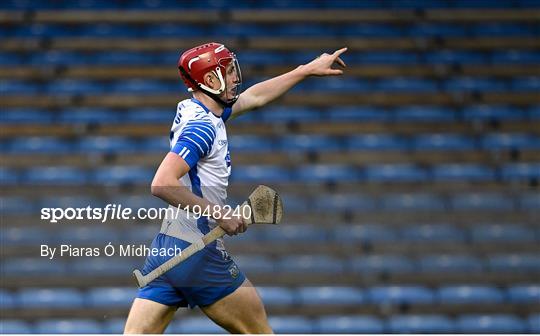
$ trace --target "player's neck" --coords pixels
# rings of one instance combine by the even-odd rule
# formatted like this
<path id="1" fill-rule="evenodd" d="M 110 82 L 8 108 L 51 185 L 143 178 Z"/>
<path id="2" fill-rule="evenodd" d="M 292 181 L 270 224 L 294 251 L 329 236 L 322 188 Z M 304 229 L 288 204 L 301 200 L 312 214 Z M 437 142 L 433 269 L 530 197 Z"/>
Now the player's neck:
<path id="1" fill-rule="evenodd" d="M 205 94 L 199 91 L 195 91 L 194 93 L 193 91 L 193 97 L 199 101 L 215 115 L 219 117 L 220 116 L 222 115 L 223 111 L 224 108 L 213 99 Z"/>

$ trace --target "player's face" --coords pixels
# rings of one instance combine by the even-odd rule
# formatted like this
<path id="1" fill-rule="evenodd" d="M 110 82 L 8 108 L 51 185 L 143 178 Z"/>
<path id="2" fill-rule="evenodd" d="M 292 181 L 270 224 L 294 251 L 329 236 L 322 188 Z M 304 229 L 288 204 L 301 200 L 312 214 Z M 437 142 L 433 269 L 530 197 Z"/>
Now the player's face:
<path id="1" fill-rule="evenodd" d="M 230 100 L 234 98 L 238 93 L 238 86 L 241 82 L 241 77 L 240 79 L 239 71 L 237 68 L 237 63 L 232 61 L 226 66 L 225 75 L 226 89 L 224 93 L 224 97 L 226 100 Z"/>

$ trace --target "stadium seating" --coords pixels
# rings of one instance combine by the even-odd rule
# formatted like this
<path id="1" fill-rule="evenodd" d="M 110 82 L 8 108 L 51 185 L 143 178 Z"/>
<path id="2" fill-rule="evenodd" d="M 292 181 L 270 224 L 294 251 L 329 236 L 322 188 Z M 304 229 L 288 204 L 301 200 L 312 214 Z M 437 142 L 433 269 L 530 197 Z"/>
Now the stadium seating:
<path id="1" fill-rule="evenodd" d="M 255 184 L 267 184 L 277 189 L 284 199 L 285 217 L 280 227 L 253 227 L 244 234 L 224 239 L 239 268 L 254 282 L 266 308 L 275 333 L 540 333 L 539 298 L 540 273 L 538 216 L 540 207 L 540 102 L 539 1 L 530 0 L 408 0 L 234 1 L 212 0 L 48 1 L 8 0 L 1 2 L 0 89 L 2 97 L 0 144 L 0 209 L 2 213 L 0 273 L 0 332 L 5 333 L 121 333 L 135 291 L 130 273 L 142 265 L 145 257 L 38 257 L 36 248 L 41 244 L 69 244 L 101 249 L 107 244 L 149 244 L 159 230 L 160 220 L 111 221 L 104 223 L 39 220 L 41 207 L 96 207 L 114 203 L 135 208 L 167 206 L 149 192 L 155 169 L 170 147 L 170 129 L 178 101 L 189 96 L 177 74 L 178 53 L 202 41 L 224 41 L 238 56 L 244 79 L 243 88 L 306 63 L 322 53 L 349 46 L 342 58 L 348 64 L 344 76 L 306 79 L 272 105 L 230 120 L 227 124 L 231 164 L 228 204 L 240 204 Z M 196 310 L 180 309 L 166 333 L 224 333 L 222 329 Z"/>

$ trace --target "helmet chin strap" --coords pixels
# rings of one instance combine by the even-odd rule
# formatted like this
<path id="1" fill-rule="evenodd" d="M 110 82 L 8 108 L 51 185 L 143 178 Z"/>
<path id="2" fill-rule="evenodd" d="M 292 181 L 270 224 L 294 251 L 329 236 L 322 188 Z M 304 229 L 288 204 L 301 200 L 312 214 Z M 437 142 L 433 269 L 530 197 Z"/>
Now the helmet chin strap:
<path id="1" fill-rule="evenodd" d="M 202 87 L 206 87 L 207 86 L 197 83 L 187 72 L 184 68 L 180 66 L 179 69 L 184 76 L 195 86 L 196 86 L 208 96 L 218 103 L 220 106 L 229 108 L 233 106 L 233 104 L 237 101 L 238 97 L 238 96 L 227 102 L 223 101 L 218 95 L 207 90 Z"/>

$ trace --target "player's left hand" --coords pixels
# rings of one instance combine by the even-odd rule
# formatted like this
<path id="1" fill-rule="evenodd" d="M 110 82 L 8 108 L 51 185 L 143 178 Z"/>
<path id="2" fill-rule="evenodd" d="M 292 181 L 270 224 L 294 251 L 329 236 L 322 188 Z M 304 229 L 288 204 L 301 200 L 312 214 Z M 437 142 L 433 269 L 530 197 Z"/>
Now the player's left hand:
<path id="1" fill-rule="evenodd" d="M 344 62 L 339 56 L 349 49 L 345 47 L 338 50 L 331 54 L 324 53 L 309 63 L 304 66 L 306 70 L 308 75 L 313 76 L 324 76 L 343 75 L 343 69 L 335 69 L 331 67 L 335 64 L 345 69 L 346 65 Z"/>

